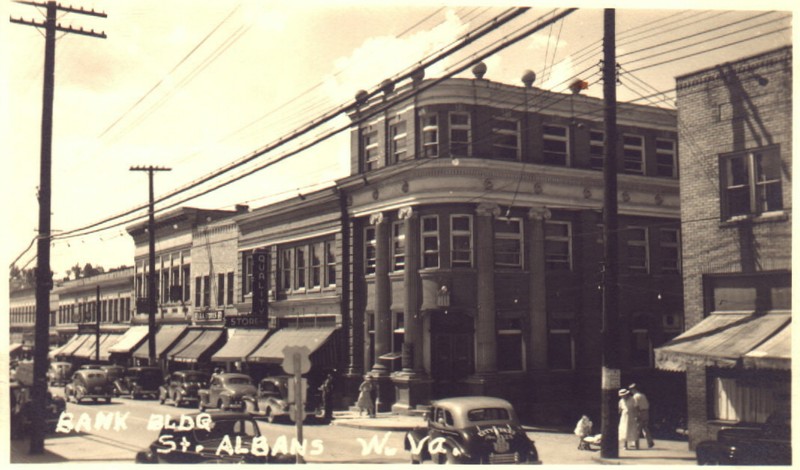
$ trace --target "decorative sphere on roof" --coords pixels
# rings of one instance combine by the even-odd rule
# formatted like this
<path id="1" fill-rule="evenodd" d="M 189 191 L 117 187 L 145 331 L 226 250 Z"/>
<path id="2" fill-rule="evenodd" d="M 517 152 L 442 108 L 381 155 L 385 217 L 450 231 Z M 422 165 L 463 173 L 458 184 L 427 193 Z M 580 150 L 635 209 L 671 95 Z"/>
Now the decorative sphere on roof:
<path id="1" fill-rule="evenodd" d="M 365 103 L 367 100 L 369 95 L 368 95 L 367 91 L 366 91 L 362 89 L 358 91 L 355 95 L 355 97 L 356 103 L 360 105 Z"/>
<path id="2" fill-rule="evenodd" d="M 393 91 L 395 86 L 394 82 L 390 79 L 384 79 L 386 80 L 382 81 L 380 87 L 383 93 L 388 95 L 389 94 Z"/>
<path id="3" fill-rule="evenodd" d="M 531 70 L 525 70 L 521 78 L 522 81 L 525 86 L 526 87 L 530 88 L 534 82 L 536 78 L 536 73 Z"/>
<path id="4" fill-rule="evenodd" d="M 485 74 L 487 70 L 487 66 L 484 62 L 480 62 L 472 68 L 472 72 L 477 79 L 482 79 Z"/>
<path id="5" fill-rule="evenodd" d="M 414 70 L 411 75 L 412 80 L 415 84 L 420 82 L 424 79 L 425 73 L 425 69 L 420 67 Z"/>

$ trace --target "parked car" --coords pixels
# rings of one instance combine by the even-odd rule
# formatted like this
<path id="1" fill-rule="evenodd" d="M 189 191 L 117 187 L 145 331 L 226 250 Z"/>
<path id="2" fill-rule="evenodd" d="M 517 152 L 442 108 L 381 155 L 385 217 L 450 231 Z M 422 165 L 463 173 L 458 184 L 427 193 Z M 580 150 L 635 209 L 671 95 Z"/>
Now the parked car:
<path id="1" fill-rule="evenodd" d="M 217 455 L 216 450 L 227 435 L 231 442 L 237 442 L 237 448 L 250 449 L 254 439 L 260 436 L 259 428 L 255 420 L 245 413 L 235 412 L 215 412 L 209 413 L 210 422 L 201 429 L 196 427 L 190 430 L 176 430 L 177 420 L 173 419 L 160 431 L 159 436 L 147 449 L 136 454 L 137 463 L 247 463 L 270 463 L 277 457 L 255 455 L 251 452 L 229 455 L 226 451 Z M 188 415 L 194 422 L 197 418 L 197 414 Z"/>
<path id="2" fill-rule="evenodd" d="M 787 410 L 771 414 L 764 424 L 748 426 L 743 425 L 724 427 L 718 431 L 716 440 L 700 442 L 696 447 L 697 464 L 702 465 L 792 465 L 791 436 L 791 423 L 790 414 Z"/>
<path id="3" fill-rule="evenodd" d="M 209 374 L 203 372 L 190 370 L 176 371 L 169 375 L 159 389 L 159 402 L 163 404 L 169 399 L 177 408 L 182 402 L 195 401 L 199 401 L 199 395 L 198 393 L 201 388 L 207 388 L 210 379 Z"/>
<path id="4" fill-rule="evenodd" d="M 78 403 L 85 399 L 91 399 L 96 403 L 99 399 L 103 399 L 109 404 L 114 393 L 113 384 L 109 381 L 105 372 L 98 369 L 85 369 L 74 372 L 70 381 L 65 387 L 65 397 L 68 402 L 73 400 Z"/>
<path id="5" fill-rule="evenodd" d="M 517 463 L 540 464 L 538 453 L 534 443 L 525 433 L 511 404 L 505 400 L 493 397 L 474 396 L 443 399 L 435 401 L 427 415 L 427 427 L 417 428 L 407 433 L 405 441 L 405 449 L 411 451 L 411 464 L 418 464 L 430 459 L 437 463 L 472 464 L 512 464 Z"/>
<path id="6" fill-rule="evenodd" d="M 201 412 L 208 408 L 218 408 L 222 410 L 228 410 L 232 408 L 237 408 L 244 409 L 244 397 L 248 396 L 253 397 L 256 393 L 256 389 L 250 377 L 244 374 L 238 373 L 224 373 L 213 375 L 210 380 L 208 388 L 199 390 L 198 406 Z"/>
<path id="7" fill-rule="evenodd" d="M 135 399 L 145 396 L 149 396 L 153 398 L 157 398 L 159 393 L 159 388 L 163 382 L 163 378 L 161 370 L 157 367 L 131 367 L 126 370 L 123 376 L 115 381 L 115 388 L 117 396 L 128 395 Z"/>
<path id="8" fill-rule="evenodd" d="M 64 386 L 69 381 L 72 368 L 72 364 L 68 362 L 52 362 L 48 369 L 47 375 L 48 383 L 52 386 Z"/>
<path id="9" fill-rule="evenodd" d="M 255 396 L 248 396 L 244 397 L 245 405 L 245 410 L 255 417 L 264 417 L 271 423 L 277 420 L 289 420 L 294 408 L 290 406 L 288 394 L 288 382 L 293 378 L 287 375 L 281 375 L 263 378 L 259 383 Z M 309 390 L 306 397 L 305 407 L 305 419 L 312 417 L 322 420 L 324 416 L 324 410 L 317 406 L 319 401 Z"/>
<path id="10" fill-rule="evenodd" d="M 80 369 L 97 369 L 105 371 L 110 381 L 113 383 L 117 380 L 123 377 L 125 373 L 125 367 L 117 365 L 109 364 L 85 364 L 80 367 Z"/>
<path id="11" fill-rule="evenodd" d="M 19 373 L 15 380 L 11 381 L 9 386 L 10 396 L 10 435 L 11 439 L 23 438 L 30 433 L 33 409 L 32 395 L 33 375 L 33 363 L 29 361 L 23 361 L 18 364 L 17 368 Z M 54 397 L 48 390 L 46 396 L 45 419 L 47 432 L 54 432 L 61 413 L 66 410 L 66 401 L 60 397 Z"/>

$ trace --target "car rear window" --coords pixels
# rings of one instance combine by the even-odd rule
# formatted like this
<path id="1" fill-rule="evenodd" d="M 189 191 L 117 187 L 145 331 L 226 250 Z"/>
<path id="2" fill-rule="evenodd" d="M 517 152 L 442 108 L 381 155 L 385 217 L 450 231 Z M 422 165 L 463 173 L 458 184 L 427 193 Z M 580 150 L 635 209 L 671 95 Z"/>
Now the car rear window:
<path id="1" fill-rule="evenodd" d="M 501 408 L 480 408 L 478 409 L 470 410 L 467 415 L 469 421 L 475 422 L 486 421 L 491 421 L 506 420 L 510 419 L 508 410 Z"/>
<path id="2" fill-rule="evenodd" d="M 230 384 L 251 384 L 250 379 L 243 377 L 233 377 L 227 379 L 227 383 Z"/>

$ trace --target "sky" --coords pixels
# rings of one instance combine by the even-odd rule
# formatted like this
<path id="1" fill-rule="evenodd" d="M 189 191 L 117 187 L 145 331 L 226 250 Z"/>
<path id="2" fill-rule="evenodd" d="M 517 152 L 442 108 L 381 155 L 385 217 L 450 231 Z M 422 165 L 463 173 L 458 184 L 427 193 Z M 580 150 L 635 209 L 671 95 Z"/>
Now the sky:
<path id="1" fill-rule="evenodd" d="M 51 269 L 60 280 L 72 265 L 90 263 L 108 269 L 133 263 L 133 244 L 124 227 L 146 216 L 145 209 L 119 220 L 118 226 L 84 236 L 58 239 L 59 235 L 93 224 L 147 203 L 147 173 L 130 171 L 131 166 L 158 165 L 172 170 L 155 173 L 156 197 L 182 187 L 261 148 L 353 98 L 358 89 L 373 89 L 385 78 L 395 76 L 508 8 L 496 2 L 347 2 L 224 0 L 77 0 L 66 4 L 106 12 L 107 18 L 60 12 L 59 23 L 107 33 L 106 39 L 63 33 L 57 34 L 53 141 Z M 624 3 L 617 5 L 617 52 L 622 71 L 618 100 L 650 103 L 674 110 L 674 77 L 792 43 L 791 1 L 725 2 L 726 11 L 702 2 L 670 2 L 670 10 L 637 10 Z M 40 29 L 8 22 L 0 29 L 3 124 L 3 212 L 9 227 L 3 231 L 2 258 L 21 267 L 35 267 L 36 244 L 26 250 L 37 234 L 44 36 Z M 603 4 L 576 1 L 579 11 L 485 60 L 488 80 L 517 84 L 526 68 L 538 74 L 534 86 L 562 92 L 574 75 L 593 83 L 585 93 L 600 98 L 599 67 Z M 343 132 L 304 152 L 180 205 L 229 210 L 239 203 L 254 208 L 321 187 L 349 174 L 349 133 Z M 557 3 L 536 1 L 536 7 L 480 42 L 426 70 L 426 77 L 437 77 L 492 43 L 551 14 Z M 5 2 L 10 17 L 43 21 L 43 10 L 32 6 Z M 302 143 L 350 121 L 341 114 L 333 122 L 297 140 Z M 290 143 L 241 168 L 252 169 L 294 148 Z M 244 170 L 235 170 L 214 181 L 224 181 Z"/>

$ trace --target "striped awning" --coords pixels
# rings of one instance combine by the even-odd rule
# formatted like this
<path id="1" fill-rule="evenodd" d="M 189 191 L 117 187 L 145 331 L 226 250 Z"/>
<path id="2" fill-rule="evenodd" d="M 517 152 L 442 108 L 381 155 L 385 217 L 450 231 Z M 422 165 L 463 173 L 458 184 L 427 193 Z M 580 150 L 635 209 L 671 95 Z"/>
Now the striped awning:
<path id="1" fill-rule="evenodd" d="M 176 353 L 170 354 L 170 358 L 175 361 L 182 362 L 202 362 L 206 359 L 222 345 L 223 329 L 205 329 L 200 331 L 200 334 L 193 342 L 183 349 L 179 351 L 172 349 Z"/>
<path id="2" fill-rule="evenodd" d="M 247 357 L 260 345 L 271 330 L 259 329 L 237 329 L 235 330 L 229 330 L 229 338 L 223 347 L 212 356 L 211 362 L 222 362 L 245 361 Z"/>
<path id="3" fill-rule="evenodd" d="M 181 352 L 189 346 L 202 335 L 203 329 L 189 329 L 180 339 L 170 350 L 168 354 L 168 358 L 174 360 L 175 354 Z"/>
<path id="4" fill-rule="evenodd" d="M 248 361 L 255 362 L 263 362 L 280 364 L 284 359 L 283 350 L 285 346 L 306 346 L 312 354 L 323 346 L 334 332 L 337 328 L 331 327 L 325 328 L 298 328 L 300 329 L 286 328 L 282 329 L 276 332 L 271 336 L 261 346 L 248 356 Z"/>
<path id="5" fill-rule="evenodd" d="M 144 340 L 148 333 L 148 326 L 131 326 L 114 345 L 110 346 L 108 351 L 109 353 L 124 354 L 128 354 Z"/>
<path id="6" fill-rule="evenodd" d="M 791 323 L 789 323 L 773 336 L 746 354 L 743 359 L 743 365 L 747 368 L 762 369 L 774 369 L 791 370 Z"/>
<path id="7" fill-rule="evenodd" d="M 97 355 L 96 356 L 97 350 L 96 346 L 97 342 L 97 338 L 93 333 L 85 343 L 73 352 L 72 357 L 79 358 L 87 359 L 98 360 Z M 100 335 L 100 344 L 101 345 L 108 335 Z"/>
<path id="8" fill-rule="evenodd" d="M 731 368 L 741 363 L 744 356 L 771 337 L 790 322 L 790 315 L 783 313 L 771 313 L 766 315 L 744 314 L 712 314 L 693 327 L 661 347 L 655 349 L 655 362 L 658 369 L 673 371 L 685 371 L 688 365 L 709 366 Z"/>
<path id="9" fill-rule="evenodd" d="M 70 357 L 89 340 L 95 336 L 88 334 L 84 334 L 78 335 L 76 334 L 71 340 L 67 342 L 57 354 L 57 356 Z"/>
<path id="10" fill-rule="evenodd" d="M 156 335 L 155 343 L 156 349 L 156 358 L 161 358 L 165 352 L 171 349 L 171 348 L 184 332 L 187 326 L 183 325 L 162 325 Z M 141 359 L 145 359 L 149 358 L 149 342 L 146 338 L 134 352 L 133 357 Z"/>

